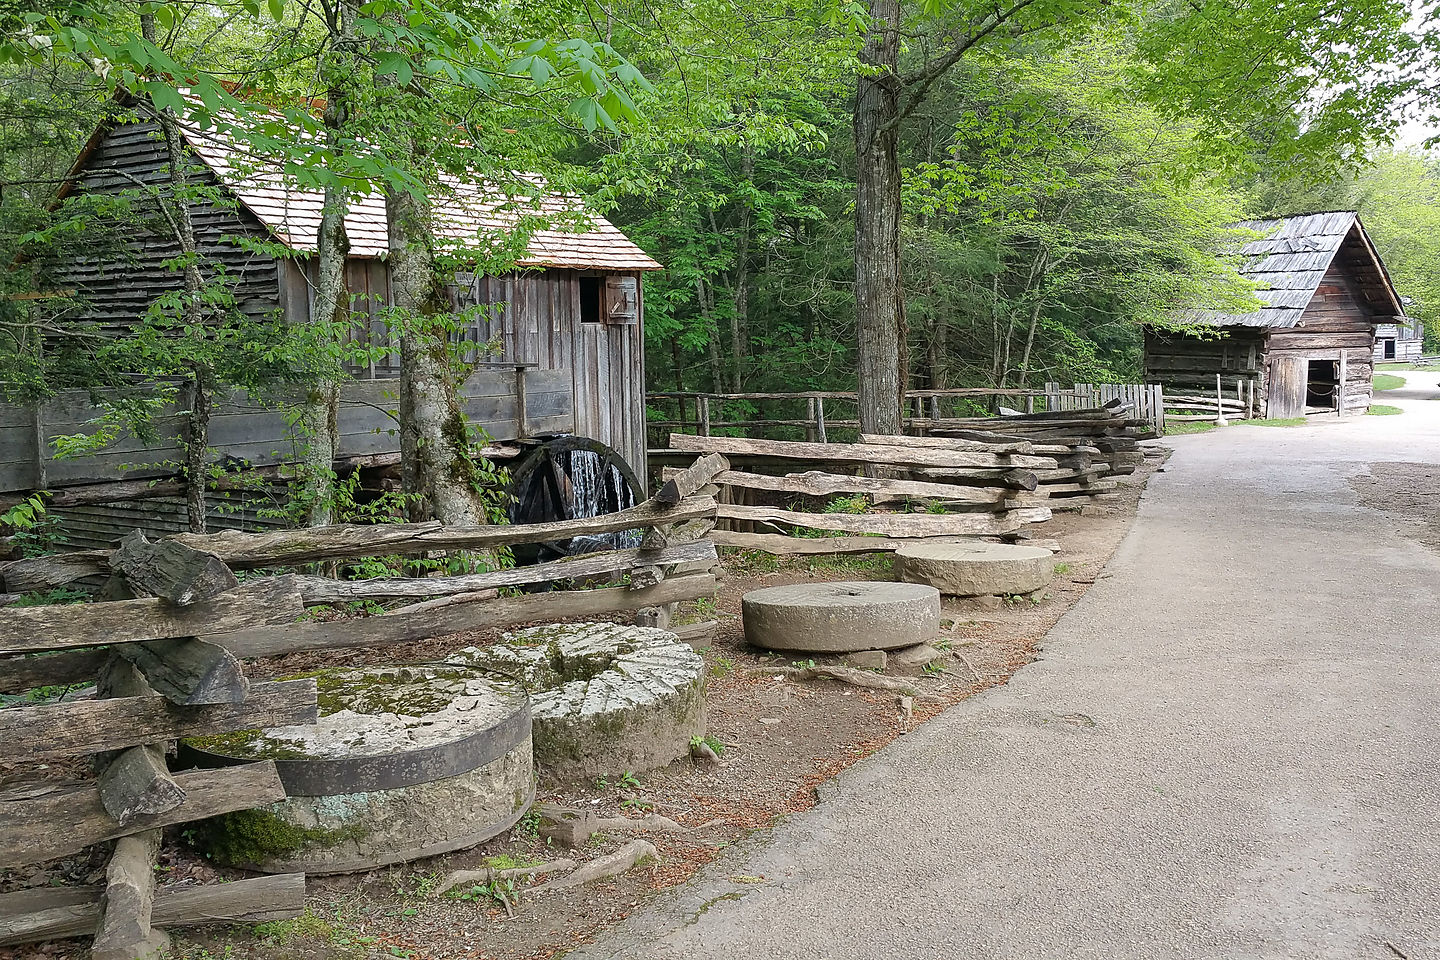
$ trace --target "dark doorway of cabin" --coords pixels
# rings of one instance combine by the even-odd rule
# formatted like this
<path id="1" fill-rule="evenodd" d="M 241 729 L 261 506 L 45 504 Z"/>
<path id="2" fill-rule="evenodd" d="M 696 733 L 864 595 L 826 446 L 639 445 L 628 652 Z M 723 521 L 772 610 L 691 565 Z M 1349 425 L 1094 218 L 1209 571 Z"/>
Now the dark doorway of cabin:
<path id="1" fill-rule="evenodd" d="M 1333 360 L 1309 360 L 1306 392 L 1306 408 L 1336 409 L 1336 403 L 1338 379 L 1338 362 Z"/>
<path id="2" fill-rule="evenodd" d="M 1388 360 L 1396 357 L 1396 339 L 1386 339 L 1382 341 L 1383 347 L 1383 358 Z"/>

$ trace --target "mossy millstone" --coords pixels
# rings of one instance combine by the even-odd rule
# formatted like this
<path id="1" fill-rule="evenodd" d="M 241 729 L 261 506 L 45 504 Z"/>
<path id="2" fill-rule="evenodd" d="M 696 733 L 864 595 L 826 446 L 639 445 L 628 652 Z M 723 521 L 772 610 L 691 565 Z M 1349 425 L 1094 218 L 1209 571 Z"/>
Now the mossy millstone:
<path id="1" fill-rule="evenodd" d="M 317 678 L 320 720 L 314 725 L 248 731 L 182 741 L 183 755 L 209 766 L 273 759 L 289 796 L 278 804 L 208 820 L 201 831 L 203 845 L 221 862 L 272 872 L 344 873 L 410 860 L 475 845 L 511 827 L 533 802 L 534 779 L 529 701 L 522 688 L 461 665 L 326 670 L 306 675 Z"/>
<path id="2" fill-rule="evenodd" d="M 609 623 L 583 623 L 536 627 L 506 634 L 496 646 L 466 648 L 451 655 L 448 661 L 483 665 L 515 678 L 532 696 L 536 766 L 540 775 L 553 782 L 577 782 L 603 776 L 654 769 L 688 753 L 690 738 L 705 735 L 705 662 L 693 649 L 666 630 Z"/>
<path id="3" fill-rule="evenodd" d="M 934 588 L 915 584 L 863 581 L 798 584 L 759 589 L 742 596 L 742 613 L 746 642 L 764 649 L 824 653 L 850 653 L 868 650 L 887 650 L 910 646 L 933 639 L 939 633 L 940 595 Z"/>

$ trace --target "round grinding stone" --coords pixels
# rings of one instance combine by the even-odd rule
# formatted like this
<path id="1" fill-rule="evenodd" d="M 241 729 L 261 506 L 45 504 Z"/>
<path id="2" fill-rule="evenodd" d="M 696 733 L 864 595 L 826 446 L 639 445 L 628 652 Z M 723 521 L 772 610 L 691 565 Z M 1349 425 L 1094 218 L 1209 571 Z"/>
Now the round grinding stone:
<path id="1" fill-rule="evenodd" d="M 898 578 L 906 582 L 930 585 L 946 595 L 969 596 L 1025 594 L 1043 588 L 1052 582 L 1054 575 L 1053 554 L 1047 550 L 1031 546 L 976 542 L 957 543 L 913 544 L 896 551 L 895 570 Z"/>
<path id="2" fill-rule="evenodd" d="M 751 591 L 742 598 L 742 611 L 746 641 L 764 649 L 844 653 L 911 646 L 934 638 L 939 633 L 940 595 L 933 587 L 907 583 L 869 582 L 834 582 L 780 586 Z"/>
<path id="3" fill-rule="evenodd" d="M 225 815 L 207 823 L 202 839 L 219 861 L 270 872 L 345 873 L 411 860 L 475 845 L 513 826 L 534 799 L 530 708 L 524 689 L 465 666 L 333 668 L 306 675 L 316 680 L 320 718 L 316 724 L 239 732 L 183 741 L 183 756 L 208 767 L 273 759 L 288 798 L 264 808 Z"/>
<path id="4" fill-rule="evenodd" d="M 578 782 L 608 776 L 655 769 L 689 753 L 691 738 L 706 734 L 705 665 L 703 658 L 668 630 L 605 622 L 538 626 L 505 634 L 495 646 L 466 648 L 449 655 L 449 662 L 478 664 L 515 679 L 532 695 L 535 761 L 539 774 L 552 782 Z"/>

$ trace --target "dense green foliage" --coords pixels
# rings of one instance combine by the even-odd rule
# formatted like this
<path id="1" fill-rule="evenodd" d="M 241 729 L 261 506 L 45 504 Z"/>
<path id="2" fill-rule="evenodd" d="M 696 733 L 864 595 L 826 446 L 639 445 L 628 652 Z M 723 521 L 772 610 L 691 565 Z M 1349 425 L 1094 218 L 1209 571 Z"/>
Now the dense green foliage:
<path id="1" fill-rule="evenodd" d="M 854 96 L 871 3 L 615 4 L 579 0 L 520 5 L 374 0 L 355 6 L 357 40 L 340 37 L 340 5 L 228 0 L 216 4 L 35 0 L 6 9 L 0 59 L 0 293 L 0 377 L 13 395 L 115 381 L 134 373 L 181 379 L 199 369 L 215 385 L 330 377 L 337 367 L 336 337 L 238 320 L 221 277 L 211 275 L 203 311 L 176 297 L 155 304 L 131 341 L 99 345 L 68 324 L 66 302 L 13 299 L 46 286 L 46 265 L 108 242 L 177 201 L 147 186 L 106 209 L 84 198 L 49 204 L 65 170 L 96 123 L 126 97 L 218 126 L 287 161 L 287 173 L 306 186 L 427 193 L 449 172 L 481 172 L 503 190 L 526 191 L 522 170 L 584 192 L 668 268 L 646 282 L 650 389 L 780 390 L 853 387 L 856 373 Z M 1224 226 L 1244 215 L 1357 205 L 1416 315 L 1440 318 L 1440 174 L 1428 154 L 1383 147 L 1397 125 L 1396 101 L 1424 102 L 1427 44 L 1400 2 L 1367 0 L 1336 14 L 1325 5 L 1204 2 L 1134 6 L 1055 0 L 1008 10 L 939 1 L 904 8 L 911 41 L 901 50 L 905 367 L 912 387 L 1136 379 L 1141 324 L 1168 322 L 1180 306 L 1243 307 L 1249 294 L 1224 256 L 1237 237 Z M 329 141 L 314 99 L 341 90 L 350 102 L 348 127 Z M 524 237 L 477 238 L 470 259 L 503 270 Z M 67 332 L 60 350 L 36 352 L 37 336 Z M 153 42 L 140 35 L 145 17 L 159 25 Z"/>

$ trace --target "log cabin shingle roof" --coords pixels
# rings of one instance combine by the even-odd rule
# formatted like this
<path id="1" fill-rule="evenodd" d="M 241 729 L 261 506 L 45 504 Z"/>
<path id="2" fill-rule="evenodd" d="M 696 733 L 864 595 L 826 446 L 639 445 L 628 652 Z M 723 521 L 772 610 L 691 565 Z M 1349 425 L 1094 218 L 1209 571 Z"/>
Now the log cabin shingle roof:
<path id="1" fill-rule="evenodd" d="M 1243 314 L 1228 314 L 1205 310 L 1200 319 L 1216 325 L 1279 328 L 1293 328 L 1300 320 L 1326 274 L 1339 255 L 1348 264 L 1361 291 L 1373 306 L 1376 316 L 1398 316 L 1404 314 L 1399 299 L 1378 254 L 1355 211 L 1335 211 L 1242 222 L 1234 226 L 1263 235 L 1243 245 L 1240 274 L 1258 285 L 1253 294 L 1265 305 L 1261 309 Z"/>
<path id="2" fill-rule="evenodd" d="M 480 182 L 448 177 L 431 199 L 435 235 L 457 247 L 497 248 L 530 217 L 536 225 L 528 238 L 527 249 L 513 262 L 519 267 L 620 271 L 662 270 L 662 266 L 602 216 L 586 211 L 579 197 L 544 191 L 537 178 L 527 178 L 535 195 L 511 195 Z M 315 252 L 324 197 L 321 191 L 303 188 L 284 177 L 279 162 L 251 154 L 232 139 L 182 120 L 181 128 L 191 151 L 282 244 L 299 251 Z M 384 257 L 390 252 L 384 198 L 379 194 L 351 196 L 345 223 L 352 257 Z M 94 142 L 111 128 L 99 128 L 69 175 L 75 178 L 92 151 Z"/>

